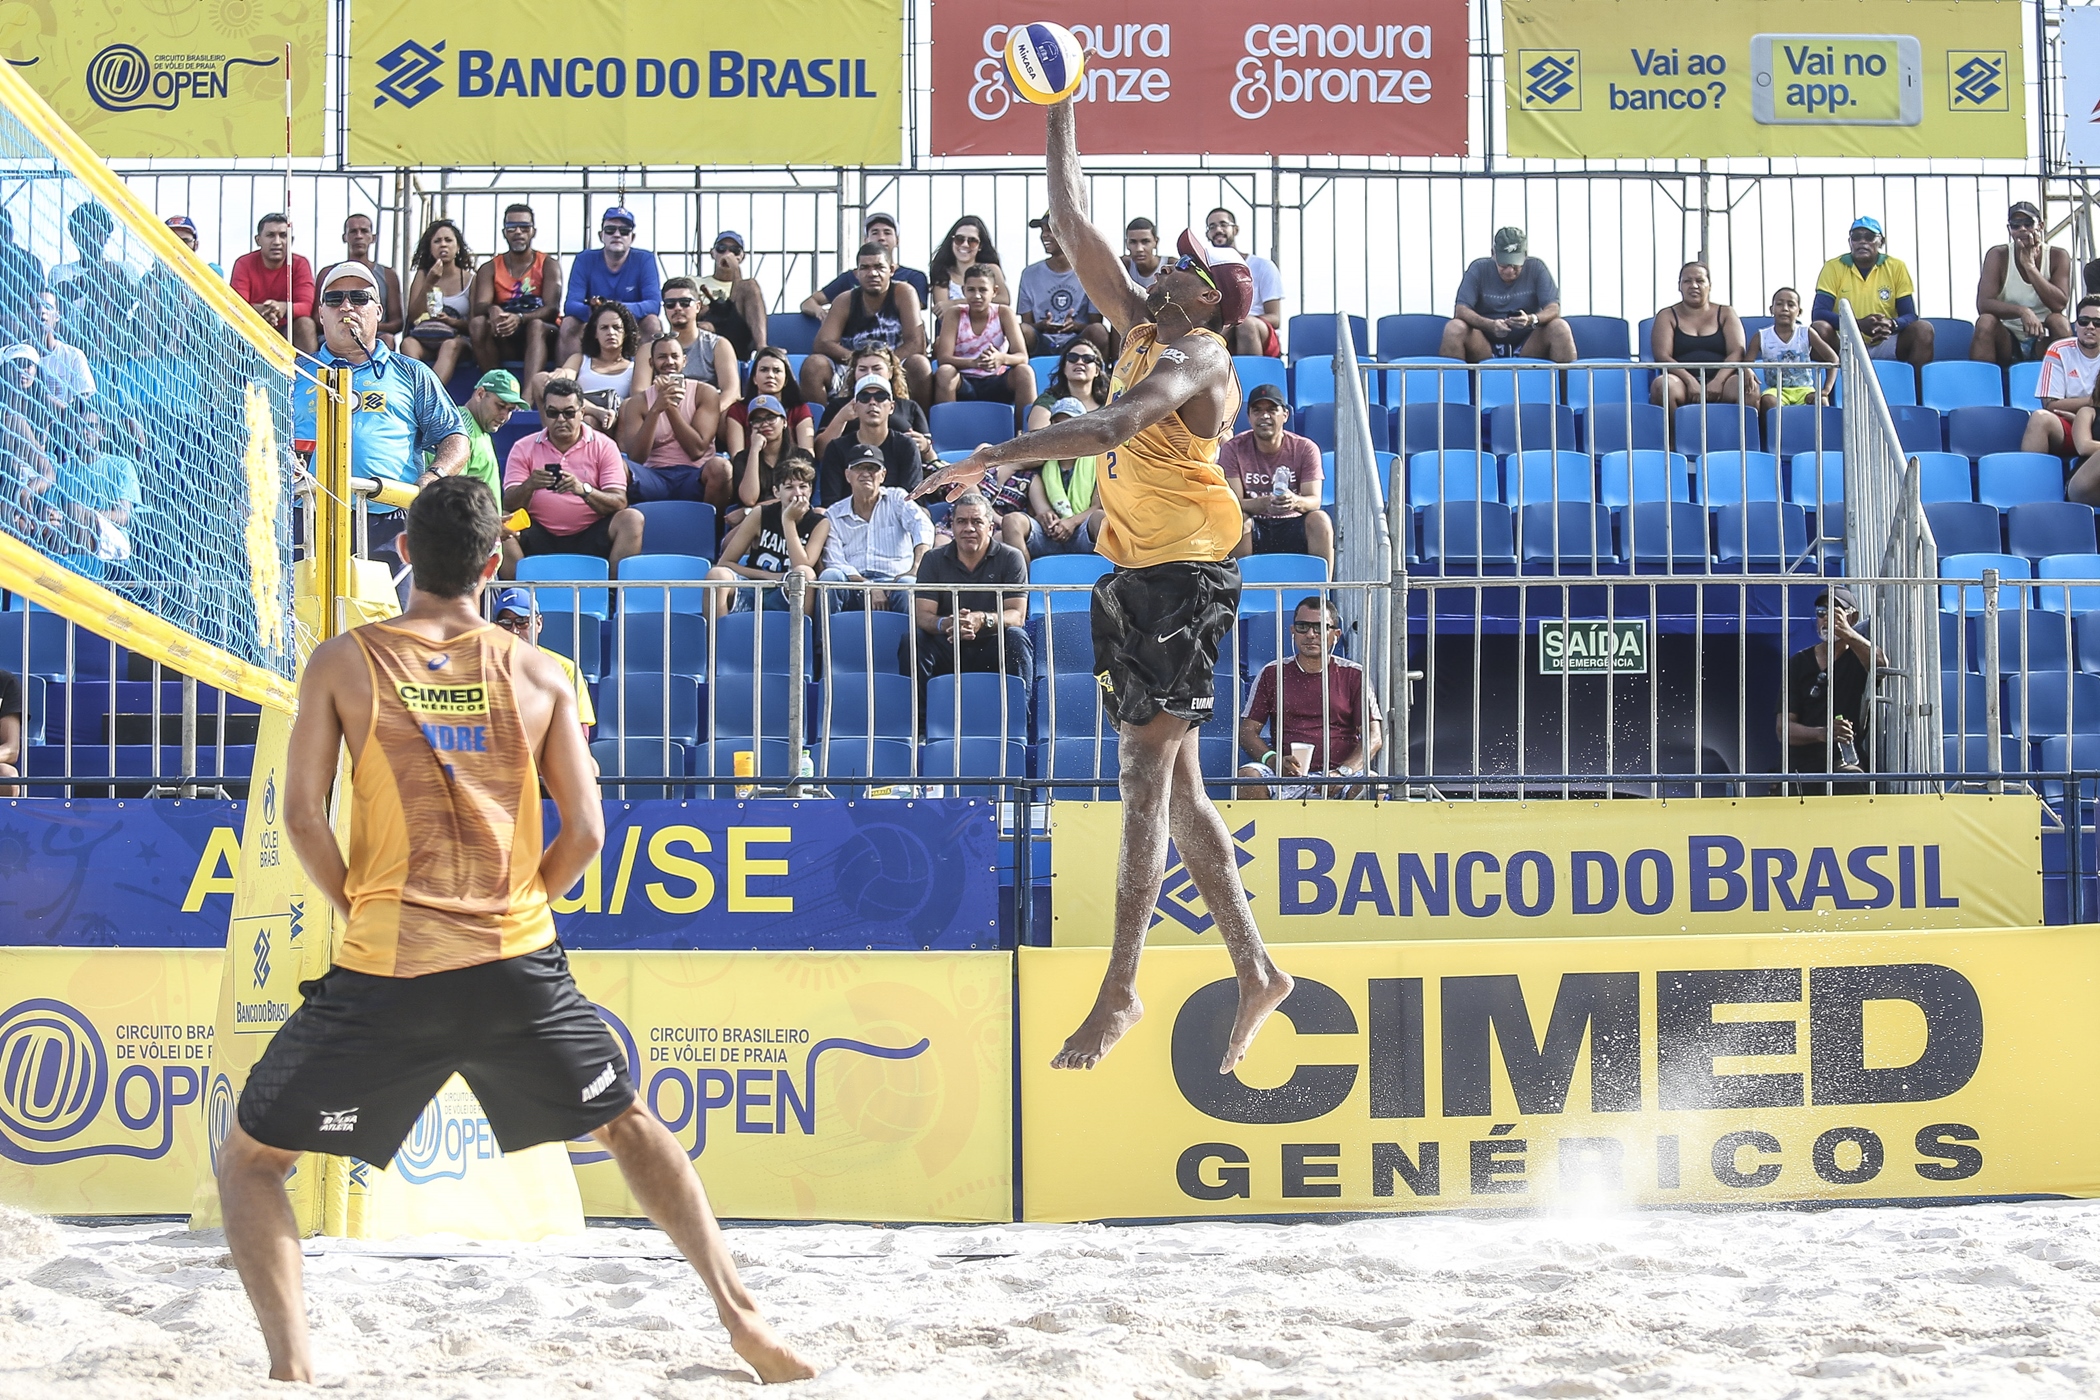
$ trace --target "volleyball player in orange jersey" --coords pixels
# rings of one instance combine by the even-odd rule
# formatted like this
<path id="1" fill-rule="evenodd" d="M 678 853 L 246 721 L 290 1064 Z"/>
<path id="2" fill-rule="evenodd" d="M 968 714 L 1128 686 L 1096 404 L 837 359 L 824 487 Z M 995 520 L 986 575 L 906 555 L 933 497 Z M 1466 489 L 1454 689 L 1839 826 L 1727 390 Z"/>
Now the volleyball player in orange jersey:
<path id="1" fill-rule="evenodd" d="M 1247 315 L 1254 295 L 1251 272 L 1239 254 L 1188 231 L 1180 235 L 1180 261 L 1166 265 L 1147 291 L 1134 288 L 1109 237 L 1090 223 L 1070 99 L 1047 108 L 1050 228 L 1072 260 L 1089 297 L 1124 338 L 1106 407 L 990 447 L 928 477 L 918 493 L 975 489 L 995 466 L 1098 455 L 1104 521 L 1096 548 L 1119 567 L 1095 586 L 1091 611 L 1095 669 L 1108 713 L 1118 726 L 1123 815 L 1113 945 L 1104 981 L 1090 1014 L 1053 1059 L 1053 1068 L 1092 1068 L 1143 1014 L 1135 981 L 1146 930 L 1154 915 L 1170 835 L 1215 920 L 1233 963 L 1239 990 L 1236 1018 L 1225 1034 L 1221 1074 L 1237 1067 L 1265 1017 L 1288 996 L 1292 982 L 1268 957 L 1248 906 L 1227 828 L 1205 793 L 1197 728 L 1212 715 L 1219 643 L 1236 622 L 1241 580 L 1231 556 L 1243 528 L 1237 498 L 1217 463 L 1219 445 L 1232 432 L 1241 398 L 1224 332 Z"/>
<path id="2" fill-rule="evenodd" d="M 273 1380 L 312 1381 L 298 1230 L 283 1184 L 304 1151 L 354 1156 L 385 1168 L 438 1088 L 457 1071 L 469 1082 L 504 1152 L 590 1134 L 614 1157 L 636 1199 L 687 1256 L 710 1290 L 734 1348 L 766 1382 L 807 1378 L 816 1372 L 770 1330 L 741 1281 L 693 1167 L 666 1128 L 637 1101 L 622 1049 L 571 978 L 547 898 L 573 886 L 600 850 L 603 812 L 570 681 L 546 654 L 482 619 L 478 599 L 500 562 L 501 516 L 485 484 L 455 475 L 427 484 L 409 510 L 401 553 L 414 572 L 409 607 L 399 619 L 359 627 L 316 648 L 303 676 L 285 781 L 287 835 L 312 882 L 349 921 L 341 950 L 251 1070 L 217 1165 L 227 1242 L 266 1338 Z M 344 742 L 352 755 L 350 843 L 346 862 L 326 815 Z M 542 847 L 541 780 L 560 815 L 560 833 Z"/>

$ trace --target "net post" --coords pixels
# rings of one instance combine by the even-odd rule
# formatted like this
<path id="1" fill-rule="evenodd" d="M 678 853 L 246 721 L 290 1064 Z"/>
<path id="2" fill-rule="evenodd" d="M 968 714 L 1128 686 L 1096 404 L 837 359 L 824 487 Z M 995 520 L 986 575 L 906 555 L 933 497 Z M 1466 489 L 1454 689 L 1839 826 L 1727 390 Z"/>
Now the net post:
<path id="1" fill-rule="evenodd" d="M 317 620 L 318 640 L 326 640 L 342 630 L 342 600 L 353 596 L 354 545 L 352 535 L 355 511 L 360 507 L 350 488 L 351 460 L 350 370 L 337 368 L 321 369 L 316 390 L 316 443 L 314 467 L 317 558 L 315 576 L 319 604 Z"/>

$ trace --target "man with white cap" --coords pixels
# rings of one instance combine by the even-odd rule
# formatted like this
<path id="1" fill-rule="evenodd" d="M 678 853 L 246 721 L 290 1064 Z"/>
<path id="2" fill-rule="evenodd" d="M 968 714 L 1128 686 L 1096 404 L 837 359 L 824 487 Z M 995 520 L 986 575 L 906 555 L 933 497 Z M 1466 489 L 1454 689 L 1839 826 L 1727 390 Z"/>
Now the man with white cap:
<path id="1" fill-rule="evenodd" d="M 827 506 L 843 499 L 850 492 L 845 463 L 856 448 L 873 447 L 881 452 L 886 468 L 886 485 L 910 492 L 918 487 L 927 466 L 937 460 L 928 439 L 925 445 L 892 424 L 895 401 L 891 383 L 880 375 L 868 374 L 855 381 L 851 403 L 854 422 L 825 449 L 819 473 L 820 501 Z"/>
<path id="2" fill-rule="evenodd" d="M 1242 402 L 1226 336 L 1252 309 L 1255 282 L 1241 254 L 1184 230 L 1179 257 L 1143 292 L 1131 285 L 1114 243 L 1089 221 L 1071 100 L 1047 106 L 1050 226 L 1076 268 L 1088 298 L 1124 338 L 1109 405 L 977 452 L 927 478 L 920 492 L 969 493 L 1001 464 L 1102 455 L 1100 552 L 1118 566 L 1092 593 L 1094 665 L 1105 709 L 1120 731 L 1122 830 L 1113 942 L 1106 975 L 1090 1013 L 1051 1061 L 1053 1068 L 1091 1069 L 1139 1021 L 1143 1011 L 1136 989 L 1138 962 L 1162 882 L 1170 834 L 1207 907 L 1234 966 L 1238 993 L 1235 1017 L 1176 1026 L 1177 1043 L 1193 1034 L 1198 1055 L 1218 1054 L 1221 1075 L 1237 1068 L 1263 1021 L 1289 995 L 1293 982 L 1267 955 L 1239 880 L 1232 837 L 1204 790 L 1197 729 L 1213 715 L 1219 643 L 1236 622 L 1241 578 L 1231 557 L 1244 529 L 1237 499 L 1218 464 L 1219 446 L 1229 437 Z"/>

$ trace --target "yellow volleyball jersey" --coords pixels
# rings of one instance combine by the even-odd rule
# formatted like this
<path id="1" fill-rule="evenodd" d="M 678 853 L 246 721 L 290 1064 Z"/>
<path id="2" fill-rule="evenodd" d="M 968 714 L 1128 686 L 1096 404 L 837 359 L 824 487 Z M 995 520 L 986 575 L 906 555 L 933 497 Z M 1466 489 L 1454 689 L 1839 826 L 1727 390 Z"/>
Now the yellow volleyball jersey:
<path id="1" fill-rule="evenodd" d="M 520 718 L 514 691 L 515 666 L 525 644 L 500 629 L 485 625 L 439 644 L 382 622 L 351 631 L 364 655 L 372 685 L 371 728 L 353 743 L 352 811 L 346 889 L 352 912 L 336 964 L 372 975 L 408 978 L 534 952 L 555 940 L 555 930 L 539 868 L 544 845 L 536 759 Z"/>
<path id="2" fill-rule="evenodd" d="M 1176 412 L 1101 457 L 1097 493 L 1105 515 L 1097 544 L 1098 552 L 1120 566 L 1138 568 L 1171 562 L 1216 562 L 1229 557 L 1242 535 L 1242 516 L 1237 497 L 1217 462 L 1220 445 L 1233 431 L 1229 416 L 1220 435 L 1203 439 L 1192 434 Z M 1154 324 L 1133 326 L 1112 374 L 1111 392 L 1119 398 L 1158 366 L 1161 349 Z M 1230 401 L 1237 404 L 1240 387 L 1234 376 Z M 1226 348 L 1223 338 L 1207 330 L 1198 330 Z"/>

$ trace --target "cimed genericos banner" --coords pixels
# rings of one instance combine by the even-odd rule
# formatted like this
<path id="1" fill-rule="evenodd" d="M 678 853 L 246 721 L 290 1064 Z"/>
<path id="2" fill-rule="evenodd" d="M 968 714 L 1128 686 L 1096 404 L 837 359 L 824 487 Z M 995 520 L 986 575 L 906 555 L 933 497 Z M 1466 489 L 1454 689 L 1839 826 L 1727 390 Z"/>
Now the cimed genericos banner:
<path id="1" fill-rule="evenodd" d="M 583 164 L 891 164 L 901 156 L 903 123 L 902 10 L 890 0 L 778 0 L 759 7 L 656 5 L 637 0 L 468 0 L 436 7 L 409 0 L 361 0 L 352 13 L 348 99 L 352 164 L 578 165 Z"/>
<path id="2" fill-rule="evenodd" d="M 1072 29 L 1086 51 L 1086 77 L 1075 98 L 1080 149 L 1087 154 L 1262 154 L 1449 155 L 1467 151 L 1467 7 L 1463 0 L 1318 0 L 1282 7 L 1241 0 L 1190 10 L 1159 10 L 1117 0 L 1081 0 L 1041 13 L 1005 0 L 934 0 L 932 31 L 932 155 L 1042 155 L 1044 115 L 1012 94 L 1000 59 L 1012 25 L 1049 17 Z"/>
<path id="3" fill-rule="evenodd" d="M 2014 0 L 1575 0 L 1503 0 L 1508 150 L 1514 156 L 1560 158 L 1865 156 L 2022 158 L 2026 153 L 2022 4 Z"/>

